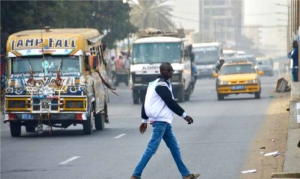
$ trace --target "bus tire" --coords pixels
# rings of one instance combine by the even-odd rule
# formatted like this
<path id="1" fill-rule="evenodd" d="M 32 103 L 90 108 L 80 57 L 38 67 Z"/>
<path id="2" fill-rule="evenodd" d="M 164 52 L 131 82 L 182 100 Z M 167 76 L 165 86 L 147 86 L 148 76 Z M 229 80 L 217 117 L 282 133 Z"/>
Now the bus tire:
<path id="1" fill-rule="evenodd" d="M 11 136 L 14 137 L 20 137 L 21 135 L 21 125 L 18 123 L 14 122 L 10 122 L 10 128 Z"/>

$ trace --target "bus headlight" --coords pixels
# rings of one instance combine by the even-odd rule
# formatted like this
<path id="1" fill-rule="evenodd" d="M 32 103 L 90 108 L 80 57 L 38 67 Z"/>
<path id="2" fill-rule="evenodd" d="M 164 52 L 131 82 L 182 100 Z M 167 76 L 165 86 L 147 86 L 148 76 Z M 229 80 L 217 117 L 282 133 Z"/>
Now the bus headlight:
<path id="1" fill-rule="evenodd" d="M 6 93 L 13 93 L 13 88 L 9 87 L 11 88 L 7 88 L 6 90 Z"/>
<path id="2" fill-rule="evenodd" d="M 72 93 L 76 93 L 78 91 L 78 87 L 72 86 L 73 87 L 69 87 L 69 91 Z"/>

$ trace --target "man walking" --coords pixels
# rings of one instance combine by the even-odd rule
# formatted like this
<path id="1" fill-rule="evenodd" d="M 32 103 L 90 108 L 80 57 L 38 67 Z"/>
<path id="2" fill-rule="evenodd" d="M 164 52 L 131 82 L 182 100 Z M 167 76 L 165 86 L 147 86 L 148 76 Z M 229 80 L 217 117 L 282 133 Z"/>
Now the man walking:
<path id="1" fill-rule="evenodd" d="M 199 174 L 191 174 L 187 168 L 184 164 L 181 158 L 180 149 L 176 138 L 173 133 L 171 124 L 173 119 L 173 112 L 185 119 L 189 124 L 193 124 L 193 119 L 185 113 L 185 112 L 178 104 L 174 99 L 172 91 L 172 85 L 167 81 L 171 78 L 174 71 L 170 63 L 162 63 L 160 67 L 160 74 L 159 78 L 154 81 L 149 83 L 145 100 L 144 104 L 142 106 L 142 123 L 139 129 L 142 135 L 146 131 L 148 122 L 153 125 L 153 130 L 151 139 L 148 144 L 147 148 L 139 162 L 136 167 L 130 179 L 140 179 L 143 171 L 150 159 L 156 152 L 162 139 L 164 140 L 167 146 L 170 150 L 179 171 L 184 179 L 195 179 L 199 177 Z M 160 178 L 164 178 L 163 176 Z"/>
<path id="2" fill-rule="evenodd" d="M 298 66 L 299 68 L 298 63 L 298 43 L 297 41 L 293 41 L 293 50 L 288 54 L 289 58 L 292 58 L 293 64 L 292 68 L 291 71 L 292 69 L 292 74 L 293 80 L 294 82 L 298 82 Z"/>

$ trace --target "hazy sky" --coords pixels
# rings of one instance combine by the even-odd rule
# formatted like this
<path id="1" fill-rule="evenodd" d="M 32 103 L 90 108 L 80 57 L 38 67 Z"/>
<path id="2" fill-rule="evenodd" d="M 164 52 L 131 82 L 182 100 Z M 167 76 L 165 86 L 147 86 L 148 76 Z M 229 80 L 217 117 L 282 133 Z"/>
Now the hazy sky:
<path id="1" fill-rule="evenodd" d="M 266 28 L 261 28 L 261 41 L 262 45 L 277 45 L 277 48 L 286 48 L 286 27 L 282 27 L 268 28 L 265 26 L 270 26 L 287 25 L 287 15 L 288 7 L 275 5 L 277 3 L 287 5 L 288 0 L 244 0 L 244 23 L 246 26 L 252 24 L 264 26 Z M 181 24 L 185 29 L 194 29 L 197 33 L 199 30 L 199 24 L 198 26 L 199 18 L 199 0 L 170 0 L 170 3 L 174 5 L 174 9 L 173 13 L 174 17 L 174 21 L 177 25 Z M 278 11 L 284 14 L 277 14 Z"/>

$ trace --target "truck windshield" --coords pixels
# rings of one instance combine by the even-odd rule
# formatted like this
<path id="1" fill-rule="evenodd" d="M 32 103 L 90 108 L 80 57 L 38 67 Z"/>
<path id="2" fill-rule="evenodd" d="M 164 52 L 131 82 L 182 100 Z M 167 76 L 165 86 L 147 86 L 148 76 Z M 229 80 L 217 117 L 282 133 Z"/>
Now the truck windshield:
<path id="1" fill-rule="evenodd" d="M 135 44 L 133 47 L 133 63 L 137 64 L 142 63 L 151 63 L 149 64 L 156 63 L 168 62 L 173 63 L 180 63 L 181 61 L 181 44 L 179 43 L 145 43 L 143 44 Z"/>
<path id="2" fill-rule="evenodd" d="M 63 72 L 80 72 L 79 61 L 79 57 L 77 56 L 46 56 L 44 57 L 44 61 L 43 63 L 43 59 L 40 55 L 39 57 L 28 57 L 16 58 L 12 58 L 11 63 L 11 68 L 12 74 L 17 74 L 28 73 L 30 72 L 30 68 L 32 68 L 34 74 L 35 73 L 41 73 L 45 72 L 46 74 L 50 72 L 54 72 L 53 73 L 57 72 L 59 66 L 61 65 L 60 71 Z"/>
<path id="3" fill-rule="evenodd" d="M 213 64 L 217 61 L 218 61 L 220 57 L 219 53 L 219 49 L 220 48 L 211 46 L 212 47 L 195 47 L 194 46 L 193 51 L 195 55 L 195 63 L 198 64 Z"/>

